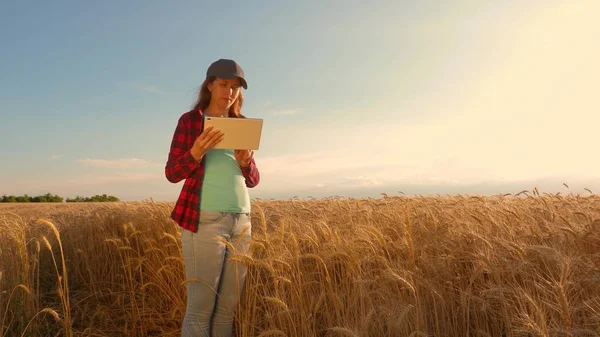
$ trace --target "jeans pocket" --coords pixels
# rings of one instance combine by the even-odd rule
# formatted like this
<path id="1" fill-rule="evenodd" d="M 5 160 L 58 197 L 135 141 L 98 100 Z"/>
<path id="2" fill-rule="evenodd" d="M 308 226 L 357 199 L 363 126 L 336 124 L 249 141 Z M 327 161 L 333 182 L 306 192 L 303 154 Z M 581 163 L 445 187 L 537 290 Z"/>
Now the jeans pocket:
<path id="1" fill-rule="evenodd" d="M 238 218 L 238 220 L 234 229 L 235 234 L 239 236 L 242 232 L 247 236 L 251 236 L 252 228 L 251 219 L 249 214 L 247 213 L 241 213 Z"/>
<path id="2" fill-rule="evenodd" d="M 202 211 L 201 209 L 200 213 L 200 217 L 199 219 L 200 223 L 212 223 L 220 221 L 223 217 L 223 213 L 222 212 L 208 211 Z"/>

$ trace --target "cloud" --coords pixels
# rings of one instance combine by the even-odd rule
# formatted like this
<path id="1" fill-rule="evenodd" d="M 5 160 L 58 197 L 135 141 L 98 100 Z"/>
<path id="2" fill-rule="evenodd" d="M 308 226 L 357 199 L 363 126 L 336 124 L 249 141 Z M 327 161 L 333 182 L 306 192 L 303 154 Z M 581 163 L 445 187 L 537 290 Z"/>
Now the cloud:
<path id="1" fill-rule="evenodd" d="M 363 188 L 371 188 L 382 187 L 395 181 L 408 179 L 422 175 L 418 167 L 411 167 L 413 163 L 403 163 L 396 158 L 384 152 L 379 154 L 358 150 L 358 152 L 333 150 L 322 150 L 320 151 L 272 156 L 257 159 L 257 164 L 261 172 L 261 185 L 257 190 L 258 194 L 303 193 L 309 194 L 317 192 L 346 190 L 350 189 L 355 190 Z M 356 154 L 361 153 L 360 159 Z"/>
<path id="2" fill-rule="evenodd" d="M 386 156 L 381 156 L 374 160 L 356 160 L 354 154 L 342 151 L 328 150 L 320 151 L 268 157 L 257 159 L 260 160 L 261 169 L 265 174 L 280 175 L 284 175 L 289 178 L 305 178 L 324 175 L 334 175 L 346 172 L 362 172 L 369 169 L 394 164 L 395 160 Z M 285 170 L 280 169 L 285 167 Z"/>
<path id="3" fill-rule="evenodd" d="M 264 106 L 267 107 L 271 106 L 273 103 L 271 100 L 267 100 L 264 102 Z"/>
<path id="4" fill-rule="evenodd" d="M 137 158 L 124 158 L 122 159 L 116 159 L 112 160 L 102 159 L 86 159 L 78 160 L 78 162 L 86 166 L 98 167 L 109 168 L 139 168 L 148 167 L 152 164 L 145 160 Z"/>
<path id="5" fill-rule="evenodd" d="M 147 186 L 157 182 L 164 181 L 164 177 L 160 172 L 128 171 L 126 172 L 112 172 L 109 174 L 103 174 L 85 173 L 80 175 L 68 177 L 59 182 L 61 187 L 62 188 L 78 189 L 84 187 L 92 187 L 100 185 L 112 191 L 118 191 L 120 192 L 124 190 L 128 192 L 128 187 L 124 187 L 124 184 L 143 183 Z"/>
<path id="6" fill-rule="evenodd" d="M 60 154 L 53 154 L 47 159 L 52 160 L 56 160 L 64 157 L 64 155 Z"/>
<path id="7" fill-rule="evenodd" d="M 442 123 L 435 122 L 413 125 L 363 125 L 359 128 L 349 125 L 337 125 L 335 129 L 324 125 L 313 126 L 308 130 L 296 131 L 287 129 L 272 135 L 272 142 L 280 144 L 292 144 L 299 136 L 305 139 L 300 149 L 288 147 L 288 153 L 257 157 L 257 163 L 262 173 L 261 193 L 278 193 L 287 190 L 303 191 L 318 190 L 383 188 L 407 184 L 414 186 L 448 186 L 454 188 L 465 186 L 492 184 L 499 186 L 506 184 L 527 185 L 529 181 L 545 180 L 570 182 L 574 179 L 590 181 L 597 179 L 600 162 L 589 156 L 582 156 L 585 146 L 572 146 L 568 160 L 553 151 L 557 148 L 541 146 L 539 142 L 550 142 L 546 137 L 536 142 L 519 137 L 487 137 L 470 121 L 459 118 Z M 496 130 L 488 127 L 487 132 L 492 133 Z"/>
<path id="8" fill-rule="evenodd" d="M 344 177 L 342 184 L 349 187 L 365 187 L 382 186 L 384 183 L 384 181 L 380 179 L 372 177 L 366 176 L 354 176 L 352 177 Z"/>
<path id="9" fill-rule="evenodd" d="M 376 195 L 382 192 L 393 193 L 400 191 L 410 194 L 451 193 L 483 193 L 487 194 L 504 193 L 515 193 L 521 190 L 535 187 L 544 192 L 564 192 L 563 181 L 579 193 L 584 193 L 583 188 L 590 188 L 597 193 L 599 182 L 590 175 L 572 175 L 559 172 L 546 172 L 537 167 L 527 169 L 516 167 L 512 170 L 504 168 L 494 169 L 486 167 L 474 158 L 453 158 L 418 156 L 398 156 L 360 152 L 360 158 L 348 152 L 318 152 L 257 158 L 257 163 L 261 173 L 261 185 L 252 192 L 254 196 L 263 197 L 318 196 L 343 195 L 353 195 L 357 196 Z"/>

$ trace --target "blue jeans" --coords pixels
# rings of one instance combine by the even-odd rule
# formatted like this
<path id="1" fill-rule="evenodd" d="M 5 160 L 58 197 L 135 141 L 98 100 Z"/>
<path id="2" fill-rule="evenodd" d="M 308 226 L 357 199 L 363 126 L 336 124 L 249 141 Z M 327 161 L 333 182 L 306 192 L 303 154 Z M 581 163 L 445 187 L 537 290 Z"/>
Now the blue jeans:
<path id="1" fill-rule="evenodd" d="M 201 211 L 200 215 L 198 231 L 194 233 L 182 228 L 181 233 L 182 248 L 186 272 L 187 302 L 185 315 L 182 328 L 182 337 L 228 337 L 232 336 L 234 314 L 244 287 L 247 270 L 246 266 L 240 263 L 229 261 L 228 257 L 231 253 L 225 243 L 218 240 L 225 240 L 231 243 L 235 249 L 235 253 L 248 253 L 251 235 L 251 226 L 250 215 L 246 213 L 230 213 Z"/>

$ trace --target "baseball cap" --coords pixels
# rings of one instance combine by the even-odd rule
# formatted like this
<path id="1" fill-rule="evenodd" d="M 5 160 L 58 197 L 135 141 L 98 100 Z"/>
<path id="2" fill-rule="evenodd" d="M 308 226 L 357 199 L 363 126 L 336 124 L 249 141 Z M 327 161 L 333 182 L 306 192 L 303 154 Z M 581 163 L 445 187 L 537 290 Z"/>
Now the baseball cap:
<path id="1" fill-rule="evenodd" d="M 211 64 L 207 70 L 206 74 L 207 78 L 214 76 L 225 79 L 230 78 L 239 78 L 241 84 L 244 89 L 247 89 L 247 83 L 244 77 L 244 72 L 240 66 L 234 60 L 226 59 L 219 59 Z"/>

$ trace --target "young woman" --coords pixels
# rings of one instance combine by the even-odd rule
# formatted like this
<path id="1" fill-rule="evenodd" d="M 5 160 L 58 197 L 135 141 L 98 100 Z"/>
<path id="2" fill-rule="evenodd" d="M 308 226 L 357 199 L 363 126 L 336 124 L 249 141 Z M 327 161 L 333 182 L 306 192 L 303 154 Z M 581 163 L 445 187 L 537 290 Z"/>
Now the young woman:
<path id="1" fill-rule="evenodd" d="M 182 330 L 182 337 L 217 336 L 231 336 L 235 309 L 241 295 L 246 275 L 246 266 L 229 261 L 228 257 L 231 253 L 224 241 L 228 241 L 234 248 L 236 253 L 248 252 L 251 233 L 249 188 L 255 187 L 259 183 L 260 177 L 253 155 L 253 150 L 222 150 L 212 148 L 224 137 L 220 131 L 204 126 L 203 120 L 205 116 L 219 116 L 233 118 L 243 118 L 241 111 L 243 100 L 241 88 L 248 89 L 242 68 L 234 60 L 220 59 L 210 65 L 198 96 L 198 100 L 193 109 L 183 114 L 179 119 L 172 140 L 165 171 L 166 178 L 173 183 L 185 181 L 171 216 L 181 226 L 181 239 L 186 272 L 187 304 Z"/>

